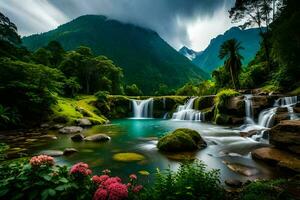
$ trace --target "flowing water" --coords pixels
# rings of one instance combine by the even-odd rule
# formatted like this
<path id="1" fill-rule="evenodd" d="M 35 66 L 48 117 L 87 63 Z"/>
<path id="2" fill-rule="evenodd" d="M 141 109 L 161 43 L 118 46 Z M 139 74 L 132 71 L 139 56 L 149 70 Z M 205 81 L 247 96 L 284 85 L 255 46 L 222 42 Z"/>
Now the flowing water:
<path id="1" fill-rule="evenodd" d="M 84 130 L 83 134 L 86 136 L 98 133 L 105 133 L 111 137 L 111 141 L 106 143 L 82 142 L 74 142 L 70 139 L 70 135 L 63 135 L 53 131 L 48 133 L 56 135 L 58 139 L 36 146 L 31 149 L 35 154 L 39 154 L 46 150 L 63 150 L 66 148 L 76 148 L 79 152 L 69 156 L 56 157 L 55 160 L 60 164 L 71 165 L 81 161 L 89 164 L 96 173 L 107 168 L 112 170 L 113 174 L 123 177 L 127 177 L 129 173 L 136 173 L 142 169 L 154 174 L 157 168 L 161 169 L 165 169 L 169 168 L 174 169 L 178 168 L 180 162 L 174 160 L 167 155 L 159 152 L 156 146 L 157 142 L 157 138 L 162 136 L 169 132 L 178 128 L 190 128 L 199 131 L 208 144 L 207 148 L 197 151 L 191 155 L 201 160 L 208 165 L 208 169 L 219 169 L 220 171 L 222 180 L 235 178 L 244 181 L 249 179 L 264 178 L 271 178 L 280 176 L 278 172 L 273 168 L 252 160 L 250 153 L 253 149 L 260 147 L 267 146 L 267 144 L 257 142 L 249 138 L 240 137 L 239 131 L 224 127 L 201 122 L 165 120 L 159 119 L 146 119 L 142 120 L 132 119 L 123 119 L 121 120 L 113 120 L 111 124 L 102 126 L 97 126 Z M 113 160 L 113 155 L 122 152 L 133 152 L 141 154 L 145 156 L 145 160 L 134 162 L 122 162 Z M 246 169 L 248 176 L 230 170 L 229 167 L 242 168 Z M 187 155 L 183 154 L 184 158 Z"/>
<path id="2" fill-rule="evenodd" d="M 175 120 L 180 120 L 197 121 L 204 121 L 205 117 L 204 114 L 197 110 L 193 110 L 194 102 L 197 97 L 194 97 L 190 99 L 183 105 L 179 105 L 176 112 L 173 114 L 172 119 Z"/>
<path id="3" fill-rule="evenodd" d="M 152 118 L 153 108 L 153 98 L 148 98 L 150 99 L 142 100 L 130 100 L 132 101 L 133 111 L 133 117 L 137 119 L 148 118 Z"/>
<path id="4" fill-rule="evenodd" d="M 255 124 L 253 114 L 252 99 L 251 100 L 252 96 L 251 94 L 247 94 L 249 95 L 245 95 L 245 114 L 246 112 L 245 123 L 248 124 Z"/>

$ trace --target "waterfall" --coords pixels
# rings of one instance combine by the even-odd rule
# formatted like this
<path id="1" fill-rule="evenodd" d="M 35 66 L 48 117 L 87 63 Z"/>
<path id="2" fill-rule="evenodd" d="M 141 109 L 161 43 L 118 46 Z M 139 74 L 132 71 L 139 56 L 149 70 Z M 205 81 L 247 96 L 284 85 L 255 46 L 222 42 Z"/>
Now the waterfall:
<path id="1" fill-rule="evenodd" d="M 153 98 L 148 98 L 150 99 L 142 100 L 135 100 L 133 99 L 131 100 L 133 108 L 133 117 L 138 119 L 147 118 L 152 118 L 153 106 Z"/>
<path id="2" fill-rule="evenodd" d="M 162 100 L 163 102 L 163 109 L 166 109 L 166 98 L 164 96 Z"/>
<path id="3" fill-rule="evenodd" d="M 279 107 L 286 107 L 288 111 L 289 116 L 291 120 L 294 120 L 299 118 L 294 112 L 293 106 L 294 107 L 297 102 L 298 104 L 298 97 L 296 96 L 291 96 L 289 97 L 282 97 L 276 100 L 274 106 Z"/>
<path id="4" fill-rule="evenodd" d="M 264 110 L 260 112 L 258 122 L 259 125 L 263 127 L 269 128 L 273 125 L 274 117 L 275 113 L 276 115 L 277 107 L 272 107 L 274 108 L 269 108 Z"/>
<path id="5" fill-rule="evenodd" d="M 246 95 L 245 96 L 245 100 L 244 98 L 245 104 L 245 111 L 246 115 L 245 120 L 245 124 L 255 124 L 253 115 L 252 100 L 252 95 L 250 94 Z"/>
<path id="6" fill-rule="evenodd" d="M 194 97 L 190 99 L 183 105 L 179 105 L 177 108 L 177 112 L 174 113 L 172 117 L 172 119 L 177 120 L 182 120 L 199 121 L 203 121 L 204 119 L 204 114 L 199 111 L 193 109 L 194 102 L 197 97 Z"/>

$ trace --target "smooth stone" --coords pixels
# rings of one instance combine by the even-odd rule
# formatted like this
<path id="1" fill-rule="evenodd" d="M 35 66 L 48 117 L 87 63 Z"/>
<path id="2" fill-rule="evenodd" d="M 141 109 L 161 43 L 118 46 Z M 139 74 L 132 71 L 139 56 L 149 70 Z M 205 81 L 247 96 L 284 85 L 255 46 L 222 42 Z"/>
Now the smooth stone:
<path id="1" fill-rule="evenodd" d="M 88 136 L 84 138 L 84 141 L 101 142 L 109 141 L 111 138 L 108 136 L 104 134 L 95 134 L 97 135 Z"/>
<path id="2" fill-rule="evenodd" d="M 39 139 L 26 139 L 26 142 L 34 142 L 38 140 Z"/>
<path id="3" fill-rule="evenodd" d="M 176 161 L 194 160 L 196 159 L 196 154 L 193 152 L 180 152 L 180 153 L 164 154 L 168 159 Z"/>
<path id="4" fill-rule="evenodd" d="M 49 129 L 56 130 L 60 129 L 64 127 L 62 124 L 56 124 L 54 125 Z"/>
<path id="5" fill-rule="evenodd" d="M 64 155 L 63 154 L 63 151 L 55 150 L 44 150 L 40 152 L 39 151 L 39 155 L 46 155 L 55 157 L 60 156 Z"/>
<path id="6" fill-rule="evenodd" d="M 290 153 L 286 151 L 271 147 L 264 147 L 255 150 L 251 152 L 253 158 L 255 159 L 262 160 L 272 165 L 276 165 L 279 167 L 293 171 L 299 173 L 300 171 L 300 158 L 296 154 Z"/>
<path id="7" fill-rule="evenodd" d="M 284 120 L 275 126 L 271 128 L 270 132 L 269 130 L 270 143 L 279 148 L 285 149 L 290 151 L 294 153 L 300 154 L 300 126 L 300 120 Z"/>
<path id="8" fill-rule="evenodd" d="M 118 153 L 113 155 L 113 159 L 117 161 L 126 162 L 131 162 L 144 160 L 146 158 L 142 155 L 137 153 L 131 153 L 127 152 L 129 153 Z"/>
<path id="9" fill-rule="evenodd" d="M 84 136 L 81 134 L 76 134 L 72 136 L 71 135 L 71 140 L 75 142 L 79 142 L 84 140 Z"/>
<path id="10" fill-rule="evenodd" d="M 63 151 L 63 155 L 66 156 L 73 154 L 78 152 L 78 150 L 74 148 L 67 148 Z"/>
<path id="11" fill-rule="evenodd" d="M 225 179 L 225 184 L 231 187 L 236 187 L 237 188 L 242 187 L 243 184 L 244 183 L 239 180 L 235 179 L 227 179 L 226 181 Z"/>
<path id="12" fill-rule="evenodd" d="M 238 173 L 245 176 L 252 176 L 257 174 L 260 172 L 257 169 L 251 166 L 249 166 L 237 163 L 231 163 L 227 161 L 222 161 L 228 168 L 234 172 Z"/>
<path id="13" fill-rule="evenodd" d="M 83 118 L 78 120 L 78 125 L 81 126 L 91 126 L 92 124 L 90 120 L 86 118 Z"/>
<path id="14" fill-rule="evenodd" d="M 81 132 L 83 131 L 83 128 L 79 126 L 66 126 L 68 127 L 64 127 L 60 129 L 59 128 L 59 133 L 65 134 L 69 134 Z"/>
<path id="15" fill-rule="evenodd" d="M 49 124 L 45 123 L 43 125 L 42 123 L 40 127 L 43 128 L 49 128 L 51 126 Z"/>

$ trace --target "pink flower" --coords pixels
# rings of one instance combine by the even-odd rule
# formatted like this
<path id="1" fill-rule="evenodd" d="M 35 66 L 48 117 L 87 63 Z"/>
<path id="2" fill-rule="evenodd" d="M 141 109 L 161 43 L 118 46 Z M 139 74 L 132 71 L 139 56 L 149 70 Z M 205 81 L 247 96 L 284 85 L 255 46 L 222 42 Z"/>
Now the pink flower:
<path id="1" fill-rule="evenodd" d="M 117 183 L 121 183 L 121 179 L 118 177 L 112 177 L 110 178 L 109 178 L 103 182 L 102 182 L 101 186 L 105 187 L 103 188 L 107 188 L 112 184 Z"/>
<path id="2" fill-rule="evenodd" d="M 92 181 L 97 184 L 100 184 L 108 179 L 109 177 L 110 176 L 106 175 L 97 176 L 96 175 L 92 177 Z"/>
<path id="3" fill-rule="evenodd" d="M 132 192 L 137 193 L 144 188 L 143 187 L 142 185 L 138 185 L 134 187 L 132 191 Z"/>
<path id="4" fill-rule="evenodd" d="M 132 174 L 128 177 L 132 180 L 137 180 L 137 176 L 134 174 Z"/>
<path id="5" fill-rule="evenodd" d="M 93 200 L 106 200 L 108 196 L 108 194 L 107 190 L 106 190 L 102 188 L 98 188 L 96 192 L 94 193 Z"/>
<path id="6" fill-rule="evenodd" d="M 113 183 L 109 185 L 107 189 L 108 189 L 109 193 L 109 199 L 112 200 L 120 200 L 124 199 L 128 197 L 128 190 L 126 185 L 118 182 L 114 183 Z"/>
<path id="7" fill-rule="evenodd" d="M 51 166 L 54 165 L 54 158 L 50 156 L 44 155 L 38 155 L 40 156 L 35 156 L 30 159 L 30 162 L 31 166 L 36 167 L 43 165 Z"/>
<path id="8" fill-rule="evenodd" d="M 102 171 L 102 173 L 107 175 L 108 174 L 111 172 L 109 169 L 106 169 Z"/>
<path id="9" fill-rule="evenodd" d="M 129 188 L 133 185 L 131 183 L 127 183 L 127 188 Z"/>
<path id="10" fill-rule="evenodd" d="M 85 176 L 93 174 L 92 173 L 92 172 L 89 168 L 88 164 L 81 162 L 79 163 L 78 163 L 72 166 L 71 171 L 70 169 L 70 174 L 80 174 Z"/>

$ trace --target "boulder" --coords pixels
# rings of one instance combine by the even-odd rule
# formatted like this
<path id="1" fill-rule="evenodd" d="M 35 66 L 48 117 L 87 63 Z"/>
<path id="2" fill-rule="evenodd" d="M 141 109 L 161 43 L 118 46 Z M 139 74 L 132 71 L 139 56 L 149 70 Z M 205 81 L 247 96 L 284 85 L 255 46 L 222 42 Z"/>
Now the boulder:
<path id="1" fill-rule="evenodd" d="M 294 153 L 300 154 L 300 120 L 284 120 L 275 126 L 271 128 L 270 132 L 269 130 L 270 143 L 274 145 L 279 148 L 288 150 Z"/>
<path id="2" fill-rule="evenodd" d="M 253 96 L 252 99 L 252 103 L 253 113 L 255 117 L 257 117 L 259 113 L 263 110 L 272 106 L 273 104 L 273 99 L 271 97 L 267 96 Z"/>
<path id="3" fill-rule="evenodd" d="M 257 169 L 254 167 L 238 163 L 233 163 L 226 161 L 222 161 L 222 163 L 223 163 L 232 171 L 245 176 L 253 176 L 259 173 L 258 169 Z"/>
<path id="4" fill-rule="evenodd" d="M 63 155 L 66 156 L 73 154 L 78 152 L 78 150 L 74 148 L 67 148 L 63 151 Z"/>
<path id="5" fill-rule="evenodd" d="M 56 124 L 50 127 L 51 130 L 56 130 L 60 129 L 64 127 L 62 124 Z"/>
<path id="6" fill-rule="evenodd" d="M 225 113 L 232 115 L 238 116 L 241 117 L 245 116 L 245 107 L 244 96 L 238 96 L 236 97 L 231 97 L 230 99 L 225 106 L 226 107 L 226 111 Z"/>
<path id="7" fill-rule="evenodd" d="M 84 138 L 84 141 L 101 142 L 109 141 L 111 138 L 105 134 L 97 134 L 95 135 L 89 136 Z"/>
<path id="8" fill-rule="evenodd" d="M 215 95 L 212 95 L 208 96 L 202 96 L 198 98 L 194 101 L 194 109 L 198 110 L 202 110 L 208 108 L 210 108 L 214 106 L 214 101 Z"/>
<path id="9" fill-rule="evenodd" d="M 82 127 L 87 126 L 91 126 L 92 124 L 92 123 L 89 119 L 85 118 L 80 119 L 78 121 L 78 125 L 80 126 L 84 126 Z"/>
<path id="10" fill-rule="evenodd" d="M 84 136 L 81 134 L 76 134 L 72 136 L 71 135 L 71 140 L 75 142 L 79 142 L 84 140 Z"/>
<path id="11" fill-rule="evenodd" d="M 251 152 L 253 158 L 256 159 L 262 160 L 272 165 L 275 165 L 281 168 L 287 169 L 294 172 L 299 173 L 300 171 L 300 161 L 299 156 L 296 155 L 283 150 L 278 149 L 273 147 L 264 147 L 255 150 Z"/>
<path id="12" fill-rule="evenodd" d="M 300 113 L 300 102 L 296 103 L 293 109 L 295 113 Z"/>
<path id="13" fill-rule="evenodd" d="M 83 128 L 78 126 L 68 126 L 61 128 L 60 130 L 59 128 L 59 133 L 65 134 L 69 134 L 81 132 L 83 131 Z"/>
<path id="14" fill-rule="evenodd" d="M 206 147 L 207 145 L 198 132 L 194 130 L 184 128 L 180 128 L 170 133 L 159 139 L 157 146 L 159 150 L 167 152 L 177 152 L 188 151 L 192 151 Z"/>

